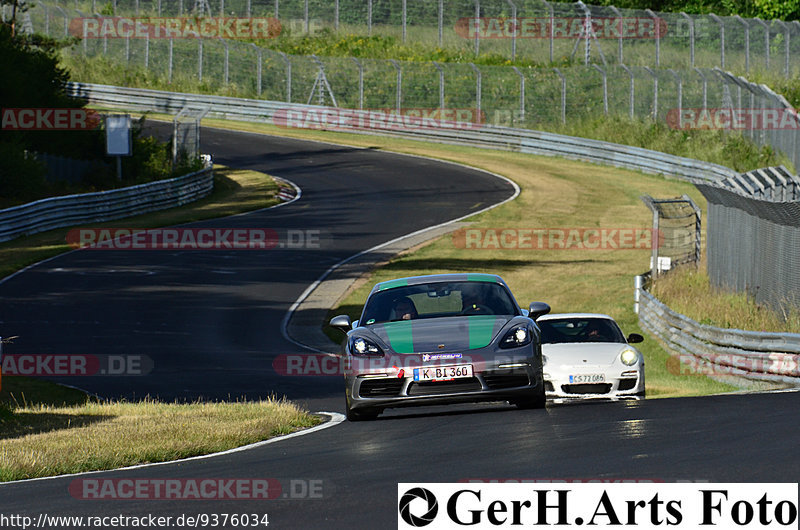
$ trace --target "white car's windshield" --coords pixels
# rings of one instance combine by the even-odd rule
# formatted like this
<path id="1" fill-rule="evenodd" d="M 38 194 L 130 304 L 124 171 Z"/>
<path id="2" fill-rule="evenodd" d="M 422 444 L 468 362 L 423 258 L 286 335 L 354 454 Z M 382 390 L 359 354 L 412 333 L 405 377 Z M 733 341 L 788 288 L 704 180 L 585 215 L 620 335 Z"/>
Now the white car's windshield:
<path id="1" fill-rule="evenodd" d="M 604 342 L 617 343 L 626 343 L 626 339 L 614 321 L 602 318 L 564 318 L 558 319 L 541 320 L 537 322 L 542 332 L 542 343 Z"/>

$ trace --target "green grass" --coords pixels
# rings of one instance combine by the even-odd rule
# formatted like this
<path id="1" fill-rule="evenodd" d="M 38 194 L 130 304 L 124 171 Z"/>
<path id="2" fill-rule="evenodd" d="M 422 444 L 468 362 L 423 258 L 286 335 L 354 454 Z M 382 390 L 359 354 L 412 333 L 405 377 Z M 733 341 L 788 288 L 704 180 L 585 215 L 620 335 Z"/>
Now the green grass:
<path id="1" fill-rule="evenodd" d="M 651 293 L 672 309 L 700 323 L 723 328 L 730 328 L 757 331 L 796 333 L 800 330 L 800 309 L 787 309 L 781 312 L 756 303 L 744 293 L 736 293 L 713 288 L 703 264 L 697 269 L 693 267 L 683 267 L 662 276 L 653 284 Z"/>
<path id="2" fill-rule="evenodd" d="M 48 403 L 40 396 L 32 403 L 4 400 L 0 407 L 0 482 L 70 473 L 110 469 L 144 463 L 168 461 L 216 452 L 260 441 L 319 424 L 322 420 L 283 400 L 275 400 L 179 404 L 163 403 L 148 399 L 138 402 L 100 402 L 84 397 L 82 402 L 51 384 L 27 380 L 18 382 L 10 377 L 12 389 L 3 393 L 25 395 L 48 393 L 55 403 Z M 69 404 L 58 404 L 60 393 Z"/>

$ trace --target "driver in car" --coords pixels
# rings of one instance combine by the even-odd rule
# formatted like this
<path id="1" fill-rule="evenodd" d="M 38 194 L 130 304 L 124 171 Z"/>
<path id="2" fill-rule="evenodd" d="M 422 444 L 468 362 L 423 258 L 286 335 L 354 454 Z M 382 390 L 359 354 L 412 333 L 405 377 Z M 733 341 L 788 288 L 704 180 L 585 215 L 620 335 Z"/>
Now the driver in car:
<path id="1" fill-rule="evenodd" d="M 394 320 L 409 320 L 418 318 L 418 313 L 412 300 L 407 297 L 401 297 L 393 301 Z"/>

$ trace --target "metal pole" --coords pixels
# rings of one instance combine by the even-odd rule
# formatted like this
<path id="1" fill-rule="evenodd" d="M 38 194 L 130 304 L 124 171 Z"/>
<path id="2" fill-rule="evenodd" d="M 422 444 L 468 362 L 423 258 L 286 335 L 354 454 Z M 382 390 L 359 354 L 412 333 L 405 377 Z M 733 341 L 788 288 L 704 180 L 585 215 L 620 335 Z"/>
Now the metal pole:
<path id="1" fill-rule="evenodd" d="M 677 85 L 677 108 L 679 113 L 682 112 L 682 79 L 678 73 L 674 69 L 669 69 L 669 71 L 676 81 Z"/>
<path id="2" fill-rule="evenodd" d="M 274 0 L 274 18 L 278 19 L 279 17 L 279 0 Z"/>
<path id="3" fill-rule="evenodd" d="M 584 65 L 588 65 L 590 60 L 591 48 L 590 38 L 592 30 L 591 19 L 591 13 L 587 6 L 580 0 L 575 3 L 581 8 L 585 17 L 583 30 L 584 46 Z M 576 48 L 577 46 L 577 40 L 576 42 Z"/>
<path id="4" fill-rule="evenodd" d="M 512 69 L 516 72 L 520 79 L 520 121 L 525 121 L 525 78 L 523 74 L 516 66 L 512 66 Z"/>
<path id="5" fill-rule="evenodd" d="M 468 63 L 471 68 L 476 75 L 476 99 L 477 113 L 479 120 L 481 116 L 482 85 L 482 72 L 478 69 L 474 63 Z"/>
<path id="6" fill-rule="evenodd" d="M 339 31 L 340 15 L 340 3 L 339 5 L 340 0 L 335 0 L 334 7 L 334 25 L 335 31 Z"/>
<path id="7" fill-rule="evenodd" d="M 759 18 L 754 18 L 753 20 L 762 26 L 764 30 L 765 36 L 765 67 L 768 71 L 770 60 L 770 34 L 769 25 L 764 21 Z"/>
<path id="8" fill-rule="evenodd" d="M 624 64 L 623 57 L 623 42 L 622 31 L 620 31 L 618 38 L 618 64 Z M 607 6 L 612 10 L 616 16 L 618 20 L 618 24 L 622 27 L 622 15 L 619 9 L 613 6 Z"/>
<path id="9" fill-rule="evenodd" d="M 785 64 L 784 69 L 785 77 L 789 79 L 790 73 L 789 57 L 790 49 L 790 30 L 786 23 L 780 20 L 774 21 L 783 28 L 785 33 Z"/>
<path id="10" fill-rule="evenodd" d="M 653 113 L 652 118 L 657 121 L 658 117 L 658 76 L 653 70 L 648 67 L 643 68 L 653 77 L 654 89 L 654 94 Z"/>
<path id="11" fill-rule="evenodd" d="M 552 68 L 554 70 L 561 80 L 561 121 L 563 125 L 566 125 L 566 81 L 565 77 L 558 68 Z"/>
<path id="12" fill-rule="evenodd" d="M 173 49 L 174 43 L 173 38 L 170 37 L 168 45 L 168 78 L 170 84 L 173 78 Z M 146 41 L 149 43 L 149 40 Z"/>
<path id="13" fill-rule="evenodd" d="M 407 36 L 407 0 L 402 0 L 402 42 L 405 43 Z"/>
<path id="14" fill-rule="evenodd" d="M 439 47 L 443 47 L 443 36 L 444 0 L 439 0 L 438 5 L 438 39 Z"/>
<path id="15" fill-rule="evenodd" d="M 284 61 L 286 65 L 286 101 L 291 104 L 292 88 L 292 65 L 291 61 L 288 57 L 284 52 L 278 52 Z"/>
<path id="16" fill-rule="evenodd" d="M 698 68 L 695 67 L 694 69 L 703 80 L 703 88 L 702 92 L 703 96 L 703 110 L 707 110 L 707 78 L 704 72 Z"/>
<path id="17" fill-rule="evenodd" d="M 351 58 L 357 66 L 359 71 L 359 110 L 364 108 L 364 71 L 362 63 L 356 58 Z"/>
<path id="18" fill-rule="evenodd" d="M 198 38 L 198 80 L 202 82 L 203 72 L 203 40 Z"/>
<path id="19" fill-rule="evenodd" d="M 372 34 L 373 4 L 373 0 L 368 0 L 368 10 L 367 14 L 368 18 L 368 35 L 371 36 Z"/>
<path id="20" fill-rule="evenodd" d="M 721 68 L 725 69 L 725 30 L 724 23 L 718 15 L 712 13 L 708 15 L 719 24 L 720 28 L 720 42 L 721 64 Z"/>
<path id="21" fill-rule="evenodd" d="M 480 46 L 479 41 L 479 31 L 475 31 L 474 48 L 474 55 L 477 57 L 479 54 L 479 50 Z M 475 24 L 480 23 L 480 0 L 475 0 Z"/>
<path id="22" fill-rule="evenodd" d="M 693 69 L 695 66 L 695 26 L 694 19 L 684 12 L 680 12 L 680 15 L 686 19 L 689 23 L 690 49 L 690 65 Z"/>
<path id="23" fill-rule="evenodd" d="M 658 24 L 660 19 L 651 9 L 645 9 L 646 13 L 653 19 L 654 27 L 656 31 L 655 42 L 655 61 L 656 67 L 660 67 L 660 28 Z"/>
<path id="24" fill-rule="evenodd" d="M 733 16 L 737 21 L 741 23 L 744 28 L 745 42 L 745 72 L 749 74 L 750 60 L 750 27 L 748 23 L 738 15 Z"/>
<path id="25" fill-rule="evenodd" d="M 549 60 L 551 64 L 553 62 L 554 52 L 554 31 L 553 27 L 554 21 L 554 10 L 552 5 L 546 0 L 542 0 L 549 12 L 549 28 L 548 32 L 549 38 Z"/>
<path id="26" fill-rule="evenodd" d="M 601 73 L 602 77 L 603 91 L 603 96 L 604 114 L 607 115 L 609 114 L 608 98 L 607 75 L 605 71 L 596 64 L 593 64 L 592 67 Z"/>
<path id="27" fill-rule="evenodd" d="M 512 10 L 513 30 L 511 42 L 512 49 L 511 52 L 511 60 L 515 62 L 516 52 L 516 44 L 518 29 L 517 11 L 517 7 L 515 3 L 511 0 L 506 0 L 509 5 L 511 6 Z"/>
<path id="28" fill-rule="evenodd" d="M 390 59 L 389 62 L 393 65 L 396 70 L 397 74 L 396 89 L 396 109 L 398 114 L 402 113 L 401 112 L 402 104 L 402 69 L 395 59 Z"/>
<path id="29" fill-rule="evenodd" d="M 623 64 L 619 65 L 628 73 L 629 77 L 629 115 L 632 120 L 634 118 L 635 108 L 635 78 L 633 73 L 628 67 Z"/>
<path id="30" fill-rule="evenodd" d="M 439 106 L 440 110 L 444 110 L 444 98 L 445 98 L 444 94 L 445 86 L 444 82 L 445 80 L 444 75 L 444 71 L 442 67 L 439 63 L 434 61 L 433 64 L 439 73 Z"/>
<path id="31" fill-rule="evenodd" d="M 224 83 L 225 85 L 229 84 L 229 47 L 226 39 L 221 38 L 219 39 L 223 44 L 225 49 L 224 56 Z"/>
<path id="32" fill-rule="evenodd" d="M 309 0 L 305 0 L 304 3 L 304 32 L 307 36 L 309 33 Z"/>
<path id="33" fill-rule="evenodd" d="M 263 53 L 261 48 L 256 47 L 257 49 L 257 94 L 260 98 L 262 91 L 262 80 L 263 58 Z M 255 44 L 252 45 L 255 46 Z"/>

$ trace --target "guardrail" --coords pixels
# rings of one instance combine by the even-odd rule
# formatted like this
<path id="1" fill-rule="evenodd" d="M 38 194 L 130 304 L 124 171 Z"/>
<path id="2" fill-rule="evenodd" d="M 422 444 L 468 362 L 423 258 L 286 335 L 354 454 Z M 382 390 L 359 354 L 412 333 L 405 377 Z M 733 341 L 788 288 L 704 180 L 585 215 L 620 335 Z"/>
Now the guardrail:
<path id="1" fill-rule="evenodd" d="M 101 192 L 49 198 L 6 209 L 0 211 L 0 242 L 8 241 L 17 237 L 88 222 L 102 222 L 187 204 L 208 195 L 213 188 L 213 169 L 209 167 L 200 171 L 179 177 L 134 186 Z"/>
<path id="2" fill-rule="evenodd" d="M 722 328 L 701 324 L 672 310 L 639 285 L 644 284 L 640 276 L 637 280 L 637 294 L 639 321 L 642 328 L 658 338 L 671 350 L 679 354 L 673 368 L 683 375 L 706 375 L 725 378 L 730 376 L 749 379 L 796 385 L 800 384 L 800 334 L 790 333 L 757 332 Z"/>
<path id="3" fill-rule="evenodd" d="M 67 86 L 70 95 L 87 99 L 91 104 L 105 107 L 175 114 L 185 107 L 209 107 L 208 117 L 272 123 L 276 112 L 290 109 L 305 113 L 298 127 L 343 130 L 356 133 L 389 135 L 459 145 L 468 145 L 548 156 L 555 156 L 676 177 L 695 183 L 719 182 L 724 179 L 738 176 L 737 172 L 723 166 L 636 147 L 545 132 L 472 123 L 470 129 L 453 122 L 453 127 L 408 127 L 407 117 L 381 114 L 381 120 L 372 120 L 370 112 L 347 109 L 326 109 L 340 116 L 345 111 L 350 123 L 370 126 L 342 126 L 341 121 L 331 124 L 325 107 L 260 100 L 172 92 L 91 84 L 72 83 Z"/>

